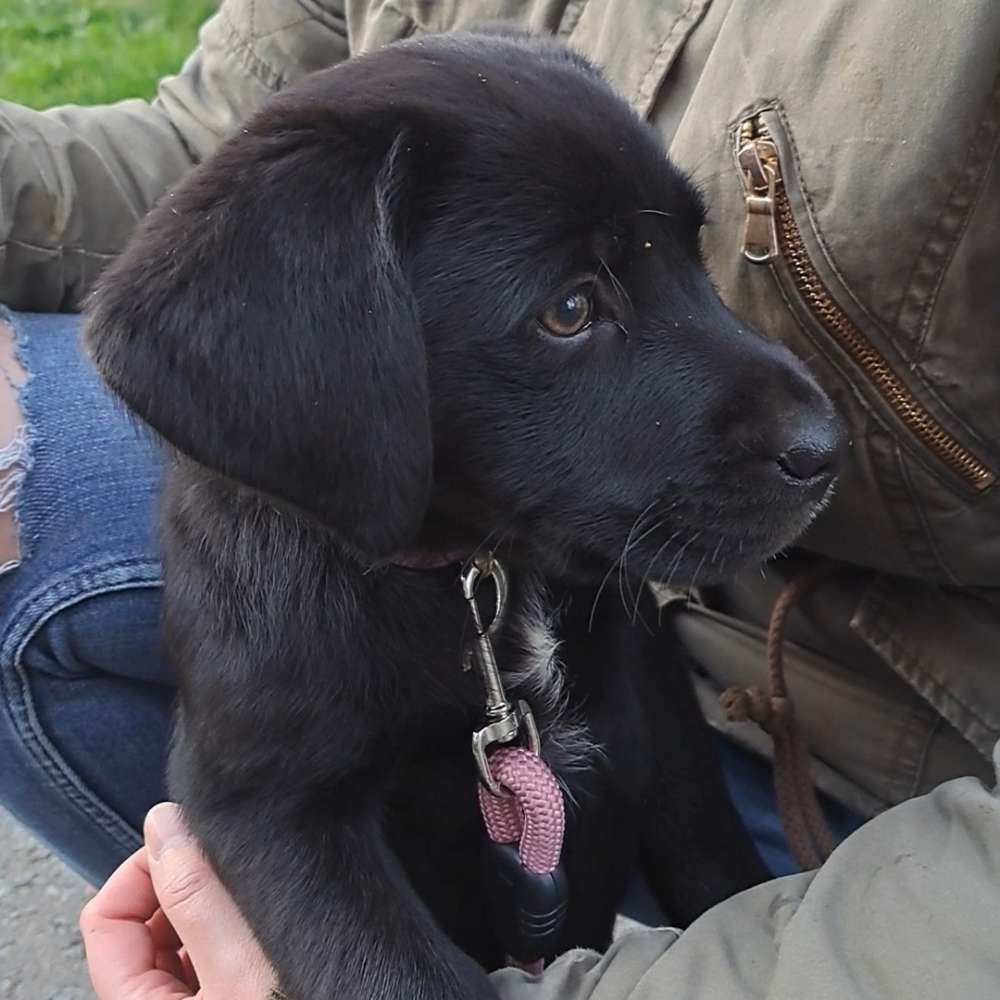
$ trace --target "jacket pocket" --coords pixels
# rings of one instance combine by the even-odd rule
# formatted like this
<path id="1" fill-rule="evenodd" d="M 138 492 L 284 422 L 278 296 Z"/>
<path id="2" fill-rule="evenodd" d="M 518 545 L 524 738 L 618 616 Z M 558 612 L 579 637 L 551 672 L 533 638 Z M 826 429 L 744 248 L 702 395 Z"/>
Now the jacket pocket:
<path id="1" fill-rule="evenodd" d="M 996 484 L 996 470 L 950 427 L 946 416 L 938 413 L 904 380 L 905 360 L 895 355 L 889 340 L 870 335 L 870 318 L 864 324 L 855 317 L 860 307 L 839 280 L 834 267 L 824 255 L 807 217 L 807 202 L 798 183 L 792 147 L 776 108 L 765 108 L 742 117 L 732 135 L 733 152 L 743 186 L 746 211 L 741 252 L 750 265 L 770 267 L 790 305 L 804 315 L 817 346 L 840 367 L 884 416 L 902 431 L 913 449 L 962 491 L 979 494 Z"/>
<path id="2" fill-rule="evenodd" d="M 822 789 L 856 811 L 869 815 L 913 795 L 919 784 L 927 749 L 936 726 L 936 714 L 901 680 L 886 672 L 872 675 L 860 673 L 795 642 L 784 643 L 785 676 L 794 702 L 796 718 L 813 756 L 814 776 Z M 766 630 L 694 603 L 675 607 L 670 624 L 715 691 L 715 697 L 701 697 L 702 705 L 711 724 L 740 742 L 769 754 L 770 740 L 755 744 L 760 732 L 753 723 L 729 723 L 718 703 L 717 693 L 731 686 L 745 687 L 759 684 L 765 656 Z"/>

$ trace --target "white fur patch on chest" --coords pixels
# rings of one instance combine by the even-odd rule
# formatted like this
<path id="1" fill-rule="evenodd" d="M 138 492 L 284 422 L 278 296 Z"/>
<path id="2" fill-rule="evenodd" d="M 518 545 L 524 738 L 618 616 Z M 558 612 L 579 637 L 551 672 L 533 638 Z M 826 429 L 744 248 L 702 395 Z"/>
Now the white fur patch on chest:
<path id="1" fill-rule="evenodd" d="M 579 707 L 572 705 L 557 634 L 557 612 L 550 607 L 544 587 L 540 585 L 528 585 L 519 609 L 505 625 L 507 637 L 516 650 L 516 660 L 502 671 L 509 692 L 524 698 L 530 704 L 538 725 L 542 747 L 542 756 L 566 790 L 566 781 L 572 773 L 592 768 L 604 755 L 603 748 L 595 742 Z"/>

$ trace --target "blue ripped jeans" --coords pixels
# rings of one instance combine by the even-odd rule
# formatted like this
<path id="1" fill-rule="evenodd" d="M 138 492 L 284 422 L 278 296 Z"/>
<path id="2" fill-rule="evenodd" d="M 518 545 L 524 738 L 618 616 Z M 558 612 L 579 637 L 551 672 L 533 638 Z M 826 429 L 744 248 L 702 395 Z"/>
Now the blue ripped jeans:
<path id="1" fill-rule="evenodd" d="M 159 458 L 154 447 L 108 396 L 78 347 L 79 317 L 2 313 L 16 333 L 19 359 L 29 378 L 19 394 L 27 441 L 26 471 L 14 504 L 19 524 L 20 564 L 0 577 L 0 802 L 92 882 L 100 882 L 139 842 L 144 811 L 164 797 L 163 770 L 174 690 L 158 639 L 159 567 L 154 540 Z"/>
<path id="2" fill-rule="evenodd" d="M 26 473 L 15 497 L 21 548 L 21 564 L 0 574 L 0 802 L 92 883 L 99 884 L 139 843 L 144 812 L 165 797 L 164 768 L 175 687 L 159 638 L 160 585 L 155 530 L 160 460 L 157 450 L 105 391 L 78 347 L 79 318 L 0 312 L 16 332 L 19 358 L 29 377 L 19 396 L 27 437 Z M 796 870 L 778 824 L 768 765 L 728 744 L 719 746 L 734 798 L 770 867 L 777 875 Z M 843 813 L 831 815 L 843 835 L 857 822 Z"/>

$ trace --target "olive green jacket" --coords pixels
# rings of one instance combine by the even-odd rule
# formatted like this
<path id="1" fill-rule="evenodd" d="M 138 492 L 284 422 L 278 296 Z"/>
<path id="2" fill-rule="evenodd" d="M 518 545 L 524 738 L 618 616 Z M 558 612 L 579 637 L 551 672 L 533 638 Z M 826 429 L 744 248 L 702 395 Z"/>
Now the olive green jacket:
<path id="1" fill-rule="evenodd" d="M 853 450 L 835 498 L 793 558 L 676 608 L 678 626 L 707 675 L 700 681 L 706 708 L 716 724 L 766 751 L 766 741 L 749 723 L 729 724 L 719 714 L 715 695 L 725 686 L 762 680 L 764 627 L 780 585 L 817 557 L 839 560 L 844 570 L 799 604 L 791 619 L 786 651 L 789 680 L 824 789 L 869 815 L 960 773 L 989 776 L 988 754 L 1000 734 L 1000 348 L 1000 61 L 1000 4 L 993 0 L 863 2 L 719 0 L 224 0 L 179 75 L 163 80 L 155 101 L 37 112 L 0 102 L 0 299 L 18 309 L 72 309 L 151 203 L 270 94 L 313 70 L 413 34 L 505 21 L 558 36 L 594 60 L 623 95 L 661 130 L 666 148 L 706 193 L 710 216 L 703 240 L 709 267 L 732 309 L 804 356 L 851 423 Z"/>

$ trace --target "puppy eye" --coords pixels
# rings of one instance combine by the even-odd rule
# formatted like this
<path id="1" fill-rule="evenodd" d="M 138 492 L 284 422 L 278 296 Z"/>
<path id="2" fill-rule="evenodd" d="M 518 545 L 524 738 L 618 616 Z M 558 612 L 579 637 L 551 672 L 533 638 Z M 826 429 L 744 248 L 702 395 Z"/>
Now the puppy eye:
<path id="1" fill-rule="evenodd" d="M 557 337 L 570 337 L 578 334 L 584 330 L 590 322 L 592 311 L 592 305 L 588 296 L 583 291 L 577 290 L 565 296 L 545 309 L 541 316 L 541 322 L 548 331 Z"/>

